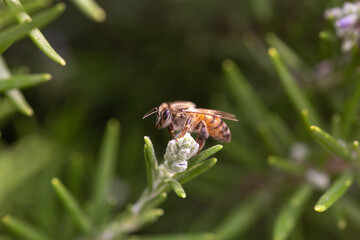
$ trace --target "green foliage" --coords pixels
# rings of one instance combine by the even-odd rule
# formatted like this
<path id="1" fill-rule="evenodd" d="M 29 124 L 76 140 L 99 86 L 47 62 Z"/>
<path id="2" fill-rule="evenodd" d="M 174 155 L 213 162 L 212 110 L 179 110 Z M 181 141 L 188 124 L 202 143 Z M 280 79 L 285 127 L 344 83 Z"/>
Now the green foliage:
<path id="1" fill-rule="evenodd" d="M 11 89 L 5 92 L 5 96 L 10 99 L 17 109 L 24 114 L 28 116 L 32 116 L 33 115 L 33 111 L 19 90 L 15 88 L 16 89 Z M 1 56 L 0 58 L 0 75 L 2 79 L 7 79 L 11 78 L 11 74 L 5 62 Z"/>
<path id="2" fill-rule="evenodd" d="M 120 124 L 116 119 L 112 119 L 108 121 L 106 130 L 100 151 L 99 160 L 99 164 L 97 167 L 97 171 L 94 180 L 93 192 L 92 196 L 90 200 L 92 204 L 92 208 L 90 213 L 92 220 L 92 222 L 98 224 L 102 222 L 103 218 L 110 214 L 110 212 L 106 211 L 106 202 L 112 178 L 113 178 L 117 155 L 119 142 L 119 138 Z"/>
<path id="3" fill-rule="evenodd" d="M 216 158 L 211 158 L 207 160 L 206 160 L 195 165 L 189 168 L 186 172 L 175 175 L 174 178 L 182 184 L 183 184 L 194 178 L 210 169 L 212 167 L 216 164 L 217 160 Z"/>
<path id="4" fill-rule="evenodd" d="M 50 45 L 38 28 L 35 28 L 28 32 L 28 36 L 31 38 L 35 45 L 37 45 L 39 48 L 41 50 L 50 58 L 61 65 L 66 65 L 65 61 Z M 10 8 L 17 20 L 20 24 L 33 21 L 32 20 L 31 18 L 28 14 L 25 9 L 22 5 L 20 1 L 16 0 L 4 0 L 5 4 Z"/>
<path id="5" fill-rule="evenodd" d="M 305 183 L 297 189 L 297 190 L 290 198 L 280 211 L 275 221 L 274 227 L 273 238 L 275 240 L 280 240 L 287 239 L 292 231 L 293 231 L 301 214 L 304 210 L 306 205 L 310 198 L 312 193 L 312 189 L 309 184 Z"/>
<path id="6" fill-rule="evenodd" d="M 267 206 L 267 202 L 269 198 L 268 192 L 259 191 L 259 192 L 253 194 L 235 207 L 233 211 L 229 214 L 215 230 L 215 235 L 220 239 L 233 239 L 238 237 L 242 235 L 260 218 Z"/>
<path id="7" fill-rule="evenodd" d="M 34 135 L 29 135 L 31 136 L 24 137 L 13 146 L 3 150 L 0 154 L 0 178 L 2 182 L 8 182 L 0 188 L 0 204 L 1 208 L 3 210 L 9 196 L 22 186 L 22 184 L 30 179 L 48 164 L 51 159 L 52 151 L 53 146 L 49 139 L 42 136 Z M 12 179 L 12 181 L 8 181 L 7 179 Z M 19 166 L 27 166 L 23 167 L 19 168 Z M 40 148 L 43 151 L 39 151 Z M 31 164 L 27 163 L 31 162 Z"/>
<path id="8" fill-rule="evenodd" d="M 24 74 L 20 75 L 14 75 L 7 79 L 1 79 L 4 81 L 0 81 L 0 92 L 4 92 L 11 89 L 16 88 L 20 89 L 29 87 L 42 83 L 51 79 L 51 75 L 49 74 L 30 74 L 26 75 Z"/>
<path id="9" fill-rule="evenodd" d="M 319 123 L 319 118 L 310 103 L 306 98 L 288 69 L 275 48 L 270 48 L 268 52 L 271 58 L 276 69 L 282 84 L 283 85 L 288 96 L 291 101 L 298 112 L 300 114 L 303 109 L 307 109 L 309 113 L 310 122 L 317 124 Z"/>
<path id="10" fill-rule="evenodd" d="M 300 165 L 296 164 L 289 159 L 281 158 L 283 157 L 273 156 L 269 156 L 267 160 L 269 165 L 272 165 L 280 169 L 285 172 L 292 174 L 300 175 L 304 174 L 305 170 L 306 169 L 302 166 L 298 166 Z"/>
<path id="11" fill-rule="evenodd" d="M 54 189 L 58 197 L 65 207 L 70 214 L 74 221 L 78 226 L 85 234 L 89 234 L 91 227 L 89 218 L 85 216 L 76 200 L 71 194 L 67 188 L 61 183 L 59 179 L 55 178 L 53 178 L 51 182 Z"/>
<path id="12" fill-rule="evenodd" d="M 72 0 L 73 3 L 86 15 L 90 18 L 96 21 L 101 22 L 105 20 L 106 18 L 106 14 L 104 10 L 93 0 Z"/>
<path id="13" fill-rule="evenodd" d="M 205 159 L 221 149 L 222 148 L 218 146 L 208 149 L 200 154 L 196 159 L 197 164 L 193 165 L 189 170 L 183 173 L 173 174 L 168 173 L 163 164 L 159 165 L 157 162 L 153 146 L 149 138 L 145 137 L 145 143 L 144 150 L 146 154 L 145 156 L 153 160 L 149 166 L 154 173 L 152 181 L 152 188 L 146 188 L 137 201 L 127 209 L 126 209 L 115 218 L 109 222 L 102 221 L 108 219 L 111 213 L 107 199 L 112 178 L 119 140 L 119 121 L 112 119 L 108 121 L 100 151 L 99 158 L 99 165 L 96 172 L 92 197 L 90 198 L 89 211 L 87 212 L 82 209 L 81 205 L 67 187 L 57 178 L 52 178 L 51 183 L 54 190 L 57 196 L 71 217 L 75 225 L 84 236 L 102 238 L 110 234 L 112 240 L 140 229 L 144 226 L 155 221 L 159 217 L 163 215 L 163 210 L 156 208 L 166 200 L 167 192 L 173 190 L 180 198 L 185 198 L 186 194 L 181 184 L 186 182 L 211 168 L 217 160 L 213 159 Z M 21 221 L 7 215 L 2 219 L 6 227 L 11 231 L 27 239 L 36 239 L 38 235 L 40 239 L 47 239 L 46 235 L 35 229 L 27 223 Z"/>
<path id="14" fill-rule="evenodd" d="M 24 222 L 13 217 L 8 215 L 6 215 L 6 216 L 2 218 L 2 221 L 7 228 L 17 235 L 23 239 L 32 240 L 47 240 L 52 238 L 47 237 L 46 234 L 45 234 Z"/>
<path id="15" fill-rule="evenodd" d="M 184 234 L 165 234 L 161 235 L 143 236 L 134 236 L 128 239 L 131 240 L 136 240 L 134 239 L 143 240 L 213 240 L 217 238 L 211 233 L 186 233 Z"/>
<path id="16" fill-rule="evenodd" d="M 352 184 L 354 176 L 352 172 L 344 172 L 325 193 L 321 197 L 316 204 L 314 208 L 316 211 L 321 212 L 325 211 L 337 201 L 343 195 L 344 195 L 349 188 Z"/>
<path id="17" fill-rule="evenodd" d="M 153 180 L 156 176 L 156 174 L 157 174 L 155 170 L 157 167 L 157 160 L 155 154 L 154 149 L 150 140 L 148 137 L 144 137 L 145 144 L 144 147 L 144 155 L 147 172 L 147 177 L 148 187 L 149 191 L 152 191 L 153 187 Z"/>
<path id="18" fill-rule="evenodd" d="M 189 1 L 161 0 L 149 3 L 142 1 L 98 1 L 102 6 L 91 0 L 72 0 L 73 7 L 54 0 L 0 0 L 0 130 L 0 239 L 276 239 L 355 239 L 359 236 L 360 210 L 358 189 L 352 186 L 360 184 L 360 123 L 358 115 L 360 106 L 359 49 L 357 41 L 350 52 L 340 52 L 339 30 L 321 20 L 326 9 L 339 3 L 305 1 L 290 3 L 283 1 L 259 0 L 249 1 Z M 221 145 L 209 137 L 205 149 L 173 168 L 168 165 L 168 157 L 162 157 L 169 136 L 152 130 L 153 125 L 141 120 L 142 112 L 165 101 L 192 100 L 201 108 L 210 108 L 236 114 L 238 122 L 225 121 L 231 131 L 231 142 Z M 187 148 L 181 153 L 185 155 L 196 148 Z M 19 41 L 28 36 L 32 41 Z M 210 128 L 211 137 L 217 131 Z M 82 18 L 81 12 L 90 19 Z M 220 160 L 212 156 L 217 153 Z"/>
<path id="19" fill-rule="evenodd" d="M 174 179 L 169 179 L 165 182 L 168 182 L 173 191 L 180 197 L 183 198 L 187 197 L 186 196 L 186 194 L 183 188 L 179 182 Z"/>
<path id="20" fill-rule="evenodd" d="M 333 137 L 316 126 L 310 126 L 310 131 L 315 139 L 327 149 L 344 160 L 351 161 L 352 158 L 348 148 L 340 143 L 334 138 Z"/>
<path id="21" fill-rule="evenodd" d="M 225 78 L 239 109 L 242 109 L 242 114 L 246 117 L 248 122 L 255 131 L 260 133 L 265 142 L 269 147 L 269 149 L 276 153 L 281 153 L 288 145 L 291 141 L 292 137 L 291 134 L 285 125 L 277 115 L 273 113 L 270 113 L 264 103 L 260 100 L 255 91 L 248 82 L 248 81 L 241 73 L 234 63 L 230 60 L 225 60 L 223 63 L 223 69 L 225 74 Z"/>
<path id="22" fill-rule="evenodd" d="M 145 143 L 144 148 L 146 165 L 148 169 L 147 173 L 153 173 L 148 179 L 152 184 L 145 189 L 137 201 L 128 208 L 127 211 L 119 215 L 115 221 L 109 223 L 97 237 L 103 238 L 108 234 L 115 239 L 133 232 L 154 221 L 163 214 L 163 210 L 156 208 L 166 200 L 167 194 L 172 189 L 179 197 L 184 198 L 186 197 L 185 191 L 181 185 L 209 169 L 216 163 L 216 159 L 203 160 L 182 173 L 171 174 L 164 166 L 164 164 L 159 165 L 157 161 L 152 143 L 148 137 L 144 137 Z M 201 156 L 210 156 L 220 149 L 213 148 L 207 150 Z"/>
<path id="23" fill-rule="evenodd" d="M 0 33 L 0 53 L 2 53 L 13 44 L 13 42 L 18 40 L 28 34 L 33 28 L 40 27 L 47 24 L 60 15 L 65 9 L 65 4 L 59 3 L 53 7 L 48 10 L 42 12 L 35 16 L 33 20 L 28 19 L 21 24 L 14 26 L 9 27 L 5 30 Z M 50 48 L 46 40 L 41 35 L 39 41 L 35 40 L 37 44 L 44 53 L 49 55 L 55 57 L 60 64 L 64 65 L 66 63 L 61 58 L 57 57 L 55 53 Z M 32 38 L 35 39 L 40 36 L 41 33 L 39 31 L 35 31 L 32 35 Z"/>
<path id="24" fill-rule="evenodd" d="M 300 57 L 299 55 L 294 52 L 295 51 L 284 42 L 274 33 L 268 33 L 266 37 L 266 41 L 267 41 L 269 45 L 276 49 L 283 58 L 290 69 L 301 72 L 301 76 L 303 76 L 307 78 L 308 79 L 304 79 L 304 81 L 309 81 L 309 78 L 313 78 L 312 74 L 313 74 L 311 69 L 307 65 Z M 273 59 L 274 63 L 276 58 L 276 56 L 272 56 L 274 60 Z M 275 61 L 280 61 L 282 60 L 278 59 Z M 277 68 L 277 72 L 281 70 Z M 285 85 L 285 81 L 287 80 L 284 80 L 284 87 Z M 286 75 L 285 71 L 284 73 L 281 73 Z M 292 83 L 288 83 L 288 85 L 290 84 Z"/>

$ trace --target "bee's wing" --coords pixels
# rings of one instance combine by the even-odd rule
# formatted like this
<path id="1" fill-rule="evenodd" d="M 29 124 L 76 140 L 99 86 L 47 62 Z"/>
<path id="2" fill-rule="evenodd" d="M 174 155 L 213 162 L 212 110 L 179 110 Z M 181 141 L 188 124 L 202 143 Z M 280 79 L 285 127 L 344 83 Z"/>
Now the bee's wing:
<path id="1" fill-rule="evenodd" d="M 190 113 L 202 114 L 214 116 L 229 120 L 234 121 L 239 121 L 234 117 L 236 117 L 235 115 L 225 112 L 221 111 L 208 109 L 196 108 L 188 108 L 190 109 L 186 109 L 185 112 Z"/>

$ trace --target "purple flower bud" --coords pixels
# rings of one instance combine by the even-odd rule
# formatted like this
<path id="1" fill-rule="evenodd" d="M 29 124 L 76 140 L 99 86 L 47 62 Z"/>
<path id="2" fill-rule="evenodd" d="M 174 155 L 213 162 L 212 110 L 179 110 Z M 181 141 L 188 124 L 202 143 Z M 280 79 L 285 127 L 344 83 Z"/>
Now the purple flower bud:
<path id="1" fill-rule="evenodd" d="M 335 25 L 337 26 L 335 27 L 342 28 L 347 28 L 352 26 L 357 22 L 358 18 L 357 14 L 352 14 L 345 16 L 336 21 Z"/>

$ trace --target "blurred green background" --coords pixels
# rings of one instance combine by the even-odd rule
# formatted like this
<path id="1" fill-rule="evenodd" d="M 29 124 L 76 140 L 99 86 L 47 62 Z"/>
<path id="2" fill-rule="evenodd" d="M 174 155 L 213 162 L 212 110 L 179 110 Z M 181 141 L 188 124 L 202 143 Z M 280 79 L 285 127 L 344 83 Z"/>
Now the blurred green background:
<path id="1" fill-rule="evenodd" d="M 65 184 L 70 183 L 74 173 L 79 181 L 69 187 L 80 202 L 85 205 L 92 185 L 102 136 L 108 119 L 113 118 L 119 119 L 121 126 L 121 136 L 113 192 L 117 210 L 122 210 L 127 204 L 136 200 L 146 185 L 146 173 L 143 155 L 143 136 L 150 136 L 158 157 L 162 158 L 169 136 L 166 130 L 156 131 L 154 116 L 142 121 L 143 113 L 165 101 L 185 100 L 195 102 L 199 107 L 217 109 L 234 113 L 240 121 L 228 123 L 233 135 L 232 143 L 224 144 L 224 149 L 216 155 L 220 162 L 208 172 L 184 186 L 187 193 L 187 199 L 181 199 L 171 193 L 162 207 L 166 213 L 159 220 L 136 234 L 155 234 L 189 232 L 210 232 L 219 225 L 228 214 L 248 200 L 251 195 L 259 190 L 268 191 L 271 204 L 259 210 L 263 213 L 253 221 L 249 218 L 250 225 L 242 235 L 243 239 L 270 239 L 275 216 L 293 188 L 298 185 L 299 179 L 285 174 L 268 166 L 266 159 L 272 153 L 259 136 L 246 122 L 246 114 L 236 103 L 229 87 L 226 83 L 222 68 L 223 60 L 232 59 L 249 81 L 268 108 L 280 116 L 299 141 L 307 141 L 309 137 L 279 82 L 267 53 L 266 35 L 272 31 L 297 53 L 313 70 L 320 61 L 334 56 L 319 38 L 319 32 L 328 26 L 322 12 L 330 5 L 328 1 L 218 0 L 155 0 L 151 1 L 135 0 L 98 0 L 99 5 L 108 13 L 104 23 L 96 23 L 83 16 L 71 3 L 66 2 L 66 12 L 42 31 L 54 48 L 68 63 L 64 68 L 53 62 L 37 49 L 28 38 L 16 43 L 2 55 L 12 71 L 50 72 L 54 77 L 51 81 L 23 92 L 36 114 L 31 118 L 15 113 L 1 121 L 2 133 L 1 146 L 8 146 L 3 153 L 11 158 L 17 153 L 22 160 L 4 175 L 0 186 L 7 186 L 6 199 L 0 199 L 0 215 L 9 214 L 18 217 L 51 233 L 55 229 L 66 228 L 67 218 L 57 219 L 64 210 L 56 200 L 50 183 L 51 177 L 59 177 Z M 336 223 L 326 220 L 326 212 L 320 218 L 311 206 L 322 193 L 318 192 L 309 206 L 294 239 L 355 239 L 359 231 L 350 225 L 345 236 L 336 227 Z M 311 99 L 323 120 L 328 121 L 332 113 L 342 108 L 340 102 L 351 91 L 351 87 L 345 87 L 342 93 L 334 93 L 338 85 L 330 83 L 322 88 L 315 83 L 310 86 L 300 81 L 309 92 Z M 214 145 L 216 141 L 208 139 L 205 148 Z M 290 149 L 283 149 L 283 156 L 288 156 Z M 18 151 L 22 144 L 26 146 L 24 150 Z M 0 232 L 7 233 L 1 225 Z"/>

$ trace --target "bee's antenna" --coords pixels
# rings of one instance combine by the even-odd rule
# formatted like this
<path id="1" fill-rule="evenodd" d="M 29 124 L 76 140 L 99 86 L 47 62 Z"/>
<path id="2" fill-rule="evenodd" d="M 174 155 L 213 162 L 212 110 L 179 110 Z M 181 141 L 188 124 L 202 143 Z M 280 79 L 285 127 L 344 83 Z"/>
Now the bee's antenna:
<path id="1" fill-rule="evenodd" d="M 158 110 L 157 107 L 155 107 L 149 111 L 145 114 L 144 115 L 142 119 L 144 119 L 153 114 L 156 113 L 158 114 Z"/>

